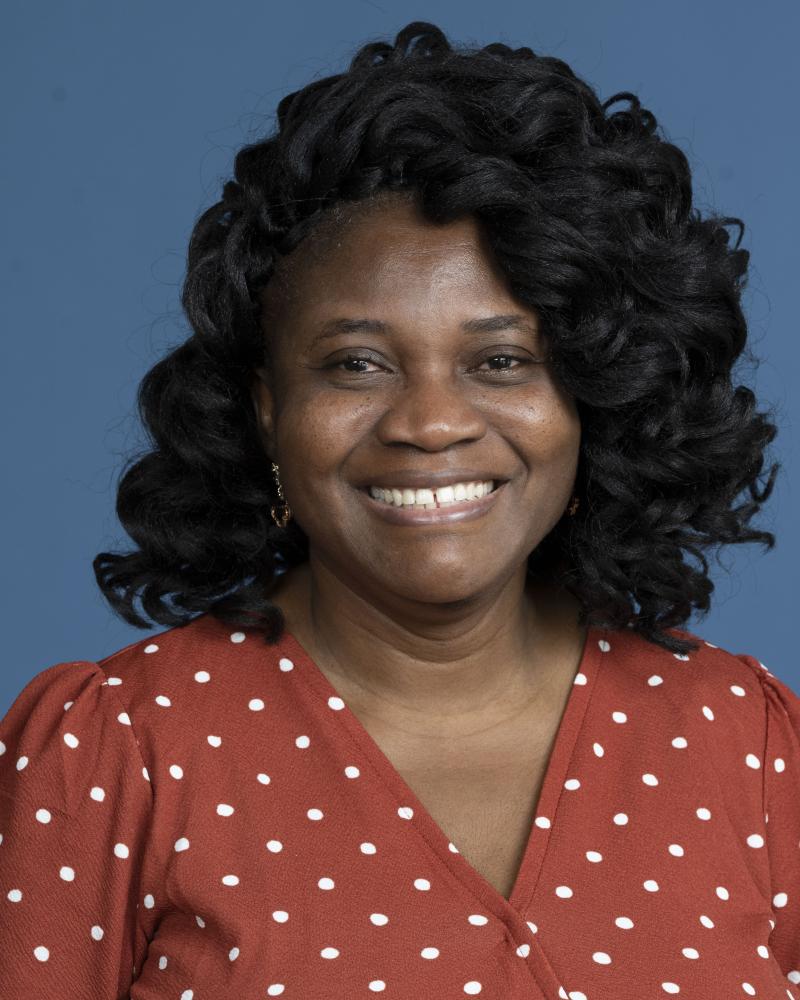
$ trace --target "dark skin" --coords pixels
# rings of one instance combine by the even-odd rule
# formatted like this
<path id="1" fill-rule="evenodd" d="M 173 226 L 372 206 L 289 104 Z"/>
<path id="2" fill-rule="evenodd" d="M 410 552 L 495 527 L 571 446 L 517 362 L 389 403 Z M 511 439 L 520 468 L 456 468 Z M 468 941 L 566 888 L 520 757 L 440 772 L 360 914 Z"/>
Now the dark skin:
<path id="1" fill-rule="evenodd" d="M 585 632 L 577 623 L 578 603 L 568 592 L 526 581 L 526 558 L 563 516 L 573 494 L 581 434 L 577 408 L 550 371 L 536 313 L 513 296 L 473 218 L 438 227 L 424 220 L 410 200 L 395 196 L 349 218 L 286 258 L 263 295 L 263 326 L 271 346 L 272 372 L 258 370 L 252 394 L 265 451 L 279 466 L 286 502 L 309 539 L 310 561 L 285 573 L 269 597 L 283 609 L 288 626 L 371 731 L 402 752 L 457 762 L 476 749 L 511 753 L 521 733 L 538 733 L 548 747 L 581 656 Z M 389 469 L 436 470 L 455 467 L 501 470 L 510 481 L 492 509 L 476 520 L 448 525 L 407 526 L 384 523 L 354 492 L 357 484 Z M 389 325 L 388 333 L 346 332 L 315 342 L 322 323 L 343 317 L 378 319 Z M 508 313 L 520 317 L 521 327 L 465 334 L 462 321 Z M 349 353 L 365 360 L 345 363 Z"/>

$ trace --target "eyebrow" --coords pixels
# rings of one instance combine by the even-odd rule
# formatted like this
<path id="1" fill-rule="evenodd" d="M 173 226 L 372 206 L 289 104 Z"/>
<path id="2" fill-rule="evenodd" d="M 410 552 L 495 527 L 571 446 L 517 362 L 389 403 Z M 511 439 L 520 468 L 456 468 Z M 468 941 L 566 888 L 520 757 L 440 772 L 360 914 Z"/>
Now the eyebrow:
<path id="1" fill-rule="evenodd" d="M 314 346 L 317 342 L 343 333 L 362 332 L 386 335 L 392 332 L 391 325 L 379 320 L 364 318 L 337 318 L 324 323 L 309 346 Z M 525 332 L 538 333 L 537 327 L 529 318 L 519 314 L 506 314 L 468 320 L 461 324 L 462 331 L 467 334 L 493 332 L 508 329 L 515 329 Z"/>

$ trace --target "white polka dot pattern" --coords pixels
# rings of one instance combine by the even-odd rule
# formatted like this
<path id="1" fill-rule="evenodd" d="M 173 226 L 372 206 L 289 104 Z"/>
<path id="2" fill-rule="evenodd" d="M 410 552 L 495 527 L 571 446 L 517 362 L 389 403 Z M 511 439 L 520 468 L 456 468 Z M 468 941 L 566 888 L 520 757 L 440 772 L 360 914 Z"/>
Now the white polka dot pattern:
<path id="1" fill-rule="evenodd" d="M 514 886 L 507 899 L 472 865 L 473 852 L 456 832 L 443 830 L 295 638 L 286 634 L 275 646 L 202 615 L 184 628 L 165 631 L 99 662 L 60 663 L 31 679 L 0 724 L 0 998 L 48 996 L 82 1000 L 104 996 L 218 1000 L 232 996 L 351 998 L 479 997 L 483 1000 L 602 1000 L 606 997 L 800 998 L 800 698 L 756 659 L 702 641 L 690 652 L 674 654 L 625 631 L 591 629 L 550 754 Z"/>

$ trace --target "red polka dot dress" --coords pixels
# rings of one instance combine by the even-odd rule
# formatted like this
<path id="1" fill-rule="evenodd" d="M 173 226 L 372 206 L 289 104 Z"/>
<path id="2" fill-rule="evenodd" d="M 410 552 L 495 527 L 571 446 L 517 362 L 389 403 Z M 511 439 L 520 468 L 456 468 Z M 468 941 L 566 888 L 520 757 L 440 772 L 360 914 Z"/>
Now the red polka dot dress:
<path id="1" fill-rule="evenodd" d="M 551 754 L 521 867 L 508 900 L 479 874 L 435 821 L 291 633 L 269 647 L 258 633 L 234 630 L 205 615 L 94 662 L 58 663 L 31 679 L 0 724 L 0 1000 L 258 1000 L 355 1000 L 380 995 L 389 1000 L 652 1000 L 674 995 L 693 1000 L 800 999 L 800 698 L 752 656 L 732 654 L 705 642 L 689 656 L 675 656 L 630 632 L 590 629 Z"/>

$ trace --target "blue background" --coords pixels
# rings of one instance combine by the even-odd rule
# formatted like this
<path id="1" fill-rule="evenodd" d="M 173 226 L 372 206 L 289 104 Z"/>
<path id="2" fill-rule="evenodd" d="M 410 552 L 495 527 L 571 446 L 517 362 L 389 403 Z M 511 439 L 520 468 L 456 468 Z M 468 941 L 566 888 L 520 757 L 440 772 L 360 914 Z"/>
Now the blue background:
<path id="1" fill-rule="evenodd" d="M 798 320 L 791 289 L 797 285 L 798 147 L 795 60 L 800 24 L 800 5 L 790 1 L 645 4 L 641 0 L 532 2 L 468 0 L 400 4 L 377 0 L 297 1 L 290 4 L 193 0 L 24 4 L 6 1 L 0 63 L 3 155 L 0 159 L 3 210 L 0 243 L 2 387 L 2 618 L 4 642 L 0 680 L 0 717 L 30 677 L 58 661 L 99 658 L 163 628 L 137 630 L 114 617 L 95 583 L 90 563 L 97 551 L 129 547 L 114 512 L 116 482 L 126 455 L 146 445 L 135 412 L 136 385 L 152 363 L 190 333 L 177 304 L 188 239 L 196 216 L 218 197 L 238 147 L 271 129 L 278 99 L 315 78 L 342 71 L 362 42 L 388 39 L 412 19 L 432 20 L 455 42 L 524 45 L 565 60 L 605 98 L 620 90 L 633 90 L 689 159 L 694 174 L 695 206 L 743 218 L 752 267 L 744 301 L 757 366 L 744 362 L 739 375 L 776 414 L 782 430 L 773 450 L 785 468 L 759 525 L 778 533 L 778 547 L 767 555 L 755 544 L 723 550 L 712 612 L 687 626 L 718 646 L 754 655 L 798 691 L 800 670 L 793 646 L 798 523 L 792 516 L 798 450 L 792 428 L 797 418 Z"/>

